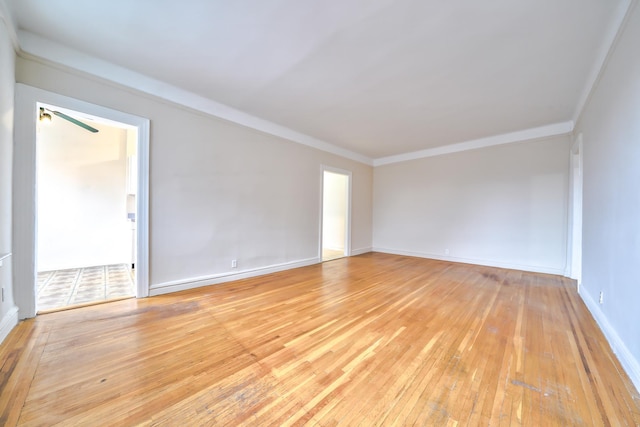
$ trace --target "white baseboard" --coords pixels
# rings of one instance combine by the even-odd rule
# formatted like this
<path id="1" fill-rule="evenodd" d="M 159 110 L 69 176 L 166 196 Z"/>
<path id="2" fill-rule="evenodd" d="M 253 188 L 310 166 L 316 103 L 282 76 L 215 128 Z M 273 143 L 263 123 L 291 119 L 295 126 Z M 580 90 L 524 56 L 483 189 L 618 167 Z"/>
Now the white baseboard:
<path id="1" fill-rule="evenodd" d="M 0 343 L 2 343 L 11 331 L 18 323 L 18 307 L 14 306 L 6 313 L 0 321 Z"/>
<path id="2" fill-rule="evenodd" d="M 562 276 L 565 272 L 563 268 L 555 268 L 542 266 L 524 265 L 498 261 L 478 259 L 473 259 L 450 256 L 445 256 L 434 254 L 408 251 L 393 249 L 374 247 L 371 251 L 399 255 L 416 257 L 439 260 L 453 262 L 478 265 L 517 270 L 549 274 L 558 275 Z"/>
<path id="3" fill-rule="evenodd" d="M 370 247 L 365 247 L 367 248 L 352 249 L 351 252 L 351 256 L 361 255 L 362 254 L 372 252 L 372 248 Z"/>
<path id="4" fill-rule="evenodd" d="M 311 265 L 319 263 L 320 259 L 316 257 L 307 259 L 272 265 L 253 269 L 243 270 L 243 271 L 191 278 L 151 285 L 149 295 L 152 296 L 158 295 L 212 285 L 248 278 Z"/>
<path id="5" fill-rule="evenodd" d="M 583 287 L 579 294 L 596 321 L 609 343 L 614 353 L 618 358 L 623 368 L 635 386 L 637 391 L 640 392 L 640 362 L 636 360 L 611 324 L 596 302 L 587 291 Z"/>

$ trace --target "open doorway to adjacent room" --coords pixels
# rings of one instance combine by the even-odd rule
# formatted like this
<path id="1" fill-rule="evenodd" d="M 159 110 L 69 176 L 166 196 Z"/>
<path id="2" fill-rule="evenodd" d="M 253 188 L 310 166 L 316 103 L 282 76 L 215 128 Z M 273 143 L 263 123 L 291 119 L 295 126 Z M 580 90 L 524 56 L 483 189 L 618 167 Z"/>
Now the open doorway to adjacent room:
<path id="1" fill-rule="evenodd" d="M 15 299 L 21 319 L 35 317 L 37 313 L 45 310 L 43 304 L 38 305 L 38 294 L 44 292 L 44 288 L 38 286 L 38 272 L 57 271 L 64 269 L 123 264 L 133 273 L 134 295 L 139 298 L 149 296 L 149 157 L 150 123 L 149 119 L 19 83 L 17 83 L 15 101 L 13 207 L 14 205 L 13 248 L 13 272 L 15 284 Z M 118 220 L 120 235 L 134 235 L 134 245 L 123 250 L 123 258 L 115 260 L 86 261 L 95 248 L 104 244 L 103 236 L 94 233 L 89 235 L 91 247 L 82 255 L 87 257 L 82 263 L 71 265 L 55 259 L 47 267 L 41 244 L 51 244 L 38 235 L 38 226 L 43 227 L 46 219 L 38 216 L 45 211 L 39 206 L 39 185 L 43 171 L 38 170 L 37 160 L 41 160 L 39 150 L 44 142 L 38 131 L 42 129 L 45 121 L 51 118 L 51 124 L 64 124 L 89 136 L 88 143 L 92 134 L 85 125 L 99 130 L 104 125 L 120 129 L 111 131 L 116 133 L 126 129 L 126 141 L 135 140 L 135 157 L 131 150 L 133 143 L 121 142 L 119 151 L 113 150 L 110 160 L 77 160 L 78 155 L 87 148 L 70 146 L 63 156 L 51 155 L 60 163 L 68 162 L 66 172 L 59 171 L 54 178 L 58 185 L 74 183 L 77 192 L 94 197 L 91 203 L 98 203 L 99 186 L 84 179 L 79 184 L 75 177 L 89 168 L 93 174 L 103 178 L 108 161 L 123 164 L 122 155 L 126 156 L 126 168 L 136 172 L 137 176 L 130 174 L 118 190 L 119 206 L 126 206 Z M 79 224 L 92 216 L 99 217 L 104 212 L 85 212 L 86 206 L 74 207 L 71 203 L 72 196 L 56 186 L 54 194 L 49 196 L 60 220 L 74 223 L 57 239 L 70 240 L 57 243 L 67 244 L 81 232 Z M 135 262 L 135 270 L 131 268 L 132 255 Z M 135 193 L 127 189 L 128 185 L 135 189 Z M 112 274 L 102 269 L 105 275 Z M 111 132 L 104 128 L 104 134 Z M 76 300 L 76 304 L 85 305 Z M 42 229 L 40 234 L 47 232 Z"/>
<path id="2" fill-rule="evenodd" d="M 350 255 L 350 204 L 351 172 L 325 167 L 323 167 L 322 204 L 322 223 L 321 246 L 321 255 L 323 261 L 330 260 Z"/>
<path id="3" fill-rule="evenodd" d="M 136 233 L 136 201 L 138 180 L 137 159 L 138 129 L 133 126 L 52 105 L 39 103 L 36 136 L 36 230 L 37 311 L 42 312 L 136 296 L 135 269 L 137 248 Z"/>

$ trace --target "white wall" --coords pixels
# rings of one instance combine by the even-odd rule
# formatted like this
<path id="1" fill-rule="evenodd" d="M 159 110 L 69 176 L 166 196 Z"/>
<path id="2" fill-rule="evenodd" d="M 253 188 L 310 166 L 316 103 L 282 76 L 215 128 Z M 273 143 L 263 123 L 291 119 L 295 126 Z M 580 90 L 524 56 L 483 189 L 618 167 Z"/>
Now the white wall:
<path id="1" fill-rule="evenodd" d="M 566 263 L 568 173 L 569 157 L 569 136 L 493 147 L 397 163 L 374 168 L 374 249 L 380 251 L 562 274 Z"/>
<path id="2" fill-rule="evenodd" d="M 636 386 L 640 390 L 640 272 L 638 268 L 640 256 L 640 9 L 636 3 L 598 84 L 584 110 L 576 130 L 583 134 L 584 159 L 583 264 L 581 294 L 602 328 Z M 597 303 L 601 290 L 604 294 L 603 305 Z"/>
<path id="3" fill-rule="evenodd" d="M 353 171 L 352 247 L 355 252 L 370 250 L 371 244 L 371 229 L 372 167 L 240 126 L 82 75 L 21 57 L 17 62 L 16 77 L 19 82 L 61 94 L 151 119 L 150 198 L 150 278 L 152 288 L 159 289 L 197 281 L 218 275 L 276 266 L 318 261 L 321 199 L 321 164 Z M 231 259 L 238 259 L 238 269 L 231 269 Z"/>
<path id="4" fill-rule="evenodd" d="M 348 179 L 347 175 L 324 171 L 323 200 L 323 248 L 344 251 L 345 247 L 345 235 L 347 223 Z"/>
<path id="5" fill-rule="evenodd" d="M 91 122 L 100 132 L 91 133 L 54 115 L 51 123 L 41 122 L 38 129 L 37 152 L 38 224 L 37 267 L 39 272 L 70 268 L 127 263 L 131 263 L 132 232 L 127 217 L 127 130 Z"/>
<path id="6" fill-rule="evenodd" d="M 15 73 L 14 75 L 15 52 L 0 10 L 0 256 L 12 252 L 12 164 L 14 95 Z M 14 303 L 12 277 L 12 270 L 11 257 L 3 261 L 0 270 L 0 286 L 4 291 L 4 301 L 0 302 L 0 343 L 6 335 L 17 322 L 17 311 Z"/>

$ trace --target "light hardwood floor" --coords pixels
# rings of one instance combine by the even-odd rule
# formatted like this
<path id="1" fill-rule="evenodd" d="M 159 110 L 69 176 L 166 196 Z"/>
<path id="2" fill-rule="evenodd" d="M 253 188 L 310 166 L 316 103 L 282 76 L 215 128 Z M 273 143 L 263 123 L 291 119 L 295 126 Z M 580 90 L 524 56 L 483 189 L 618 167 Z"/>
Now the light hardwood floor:
<path id="1" fill-rule="evenodd" d="M 42 316 L 21 323 L 0 347 L 0 424 L 9 425 L 230 425 L 364 425 L 523 425 L 539 426 L 640 425 L 640 399 L 578 295 L 571 281 L 554 276 L 381 254 L 366 254 L 266 276 L 142 300 L 127 300 Z"/>

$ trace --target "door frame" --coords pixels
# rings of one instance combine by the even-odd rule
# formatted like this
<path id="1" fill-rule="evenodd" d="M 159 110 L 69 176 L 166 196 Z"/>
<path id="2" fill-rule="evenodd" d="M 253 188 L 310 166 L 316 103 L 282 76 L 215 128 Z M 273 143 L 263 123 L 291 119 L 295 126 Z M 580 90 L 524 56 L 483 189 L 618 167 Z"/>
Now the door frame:
<path id="1" fill-rule="evenodd" d="M 36 247 L 37 227 L 36 148 L 38 103 L 49 104 L 118 122 L 137 128 L 138 174 L 136 225 L 137 248 L 136 273 L 136 297 L 141 298 L 149 295 L 149 153 L 150 123 L 149 119 L 122 112 L 26 85 L 18 83 L 15 88 L 14 164 L 13 173 L 13 266 L 16 303 L 18 307 L 20 319 L 36 317 L 37 280 Z"/>
<path id="2" fill-rule="evenodd" d="M 583 176 L 584 172 L 583 151 L 583 137 L 581 132 L 576 137 L 572 145 L 570 153 L 570 207 L 569 226 L 570 234 L 568 238 L 568 244 L 567 271 L 565 275 L 576 280 L 578 293 L 580 290 L 582 275 L 582 253 L 583 219 Z"/>
<path id="3" fill-rule="evenodd" d="M 347 170 L 325 165 L 321 165 L 320 180 L 320 216 L 319 233 L 319 250 L 318 254 L 320 262 L 322 262 L 323 241 L 324 207 L 324 176 L 325 172 L 330 172 L 347 176 L 348 180 L 347 193 L 347 203 L 345 239 L 344 254 L 347 257 L 351 255 L 351 240 L 352 196 L 352 171 Z"/>

